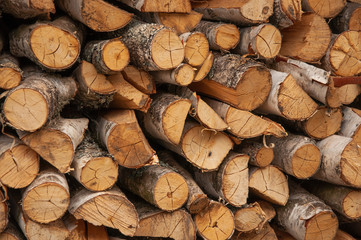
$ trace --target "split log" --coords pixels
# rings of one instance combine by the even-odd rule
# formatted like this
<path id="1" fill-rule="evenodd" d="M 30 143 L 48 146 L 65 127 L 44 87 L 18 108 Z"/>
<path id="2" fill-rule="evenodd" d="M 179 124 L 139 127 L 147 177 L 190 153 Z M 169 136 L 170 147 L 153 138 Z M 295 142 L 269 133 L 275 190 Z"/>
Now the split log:
<path id="1" fill-rule="evenodd" d="M 260 117 L 247 111 L 240 110 L 229 105 L 225 103 L 207 98 L 204 98 L 206 102 L 229 126 L 227 130 L 231 133 L 237 137 L 242 138 L 253 138 L 258 136 L 267 135 L 274 135 L 278 137 L 284 137 L 288 135 L 282 126 L 272 121 L 265 118 Z"/>
<path id="2" fill-rule="evenodd" d="M 70 167 L 77 147 L 83 139 L 85 131 L 88 127 L 89 120 L 85 118 L 73 119 L 58 118 L 58 119 L 48 126 L 41 129 L 33 133 L 17 131 L 21 140 L 35 151 L 45 160 L 57 168 L 60 172 L 65 173 L 71 171 Z"/>
<path id="3" fill-rule="evenodd" d="M 8 13 L 17 18 L 27 19 L 30 18 L 36 17 L 40 15 L 47 15 L 51 13 L 55 13 L 55 7 L 53 1 L 54 0 L 38 0 L 32 1 L 18 0 L 15 1 L 11 0 L 3 0 L 5 1 L 1 1 L 0 6 L 4 12 Z"/>
<path id="4" fill-rule="evenodd" d="M 29 185 L 36 177 L 39 171 L 39 167 L 40 161 L 39 155 L 34 151 L 16 138 L 11 138 L 5 135 L 1 135 L 0 138 L 0 183 L 12 188 L 23 188 Z"/>
<path id="5" fill-rule="evenodd" d="M 188 86 L 193 81 L 195 74 L 195 72 L 192 66 L 188 64 L 182 63 L 179 66 L 174 69 L 170 70 L 160 71 L 154 71 L 151 73 L 154 78 L 155 82 L 160 83 L 167 83 L 175 85 L 184 86 Z"/>
<path id="6" fill-rule="evenodd" d="M 25 78 L 18 87 L 14 88 L 8 93 L 3 106 L 3 112 L 10 125 L 20 130 L 34 132 L 49 122 L 58 115 L 65 104 L 76 95 L 77 87 L 74 79 L 69 77 L 63 78 L 53 75 L 35 73 Z"/>
<path id="7" fill-rule="evenodd" d="M 150 163 L 153 159 L 155 153 L 149 144 L 138 124 L 134 111 L 130 110 L 112 110 L 114 111 L 109 111 L 98 116 L 96 123 L 95 131 L 99 140 L 118 163 L 122 166 L 132 168 L 138 168 Z"/>
<path id="8" fill-rule="evenodd" d="M 138 169 L 132 169 L 120 168 L 118 181 L 121 186 L 141 197 L 148 202 L 165 211 L 173 211 L 180 208 L 188 200 L 188 186 L 186 180 L 179 174 L 163 166 L 154 165 L 152 166 L 148 166 Z"/>
<path id="9" fill-rule="evenodd" d="M 324 18 L 314 13 L 304 13 L 302 16 L 302 20 L 297 22 L 293 25 L 285 29 L 281 30 L 282 38 L 282 43 L 281 47 L 280 54 L 287 56 L 307 62 L 316 62 L 320 60 L 325 54 L 331 39 L 331 31 L 329 27 Z"/>
<path id="10" fill-rule="evenodd" d="M 240 40 L 238 44 L 233 51 L 234 52 L 243 55 L 256 55 L 259 57 L 267 59 L 274 58 L 279 52 L 281 48 L 282 37 L 280 32 L 277 28 L 270 24 L 262 24 L 257 26 L 245 28 L 240 28 Z"/>
<path id="11" fill-rule="evenodd" d="M 231 239 L 232 240 L 277 240 L 277 237 L 272 227 L 267 223 L 265 223 L 264 227 L 259 231 L 255 232 L 245 233 L 238 233 L 236 232 Z"/>
<path id="12" fill-rule="evenodd" d="M 306 181 L 305 185 L 306 189 L 316 196 L 322 200 L 329 206 L 334 210 L 349 219 L 355 220 L 360 219 L 361 215 L 360 206 L 361 208 L 361 191 L 347 187 L 335 185 L 323 182 L 313 182 L 307 183 Z"/>
<path id="13" fill-rule="evenodd" d="M 3 188 L 1 185 L 0 190 L 0 233 L 5 230 L 9 222 L 9 214 L 10 210 L 8 205 L 6 192 L 3 192 Z"/>
<path id="14" fill-rule="evenodd" d="M 295 184 L 292 184 L 289 200 L 285 206 L 277 208 L 277 222 L 289 233 L 298 240 L 317 239 L 327 239 L 331 240 L 335 237 L 338 227 L 338 221 L 336 215 L 332 212 L 331 208 L 315 196 L 309 193 Z"/>
<path id="15" fill-rule="evenodd" d="M 192 2 L 192 8 L 196 11 L 203 14 L 203 18 L 208 20 L 219 21 L 232 22 L 238 25 L 246 25 L 257 24 L 267 22 L 268 18 L 273 14 L 273 0 L 242 1 L 229 1 L 225 2 L 214 0 L 210 0 L 206 1 Z"/>
<path id="16" fill-rule="evenodd" d="M 336 16 L 345 8 L 346 4 L 346 0 L 326 0 L 321 3 L 315 0 L 302 0 L 302 6 L 303 10 L 310 12 L 314 12 L 319 15 L 325 18 L 332 18 Z"/>
<path id="17" fill-rule="evenodd" d="M 257 200 L 257 202 L 262 209 L 265 214 L 266 221 L 270 222 L 276 215 L 276 211 L 272 204 L 267 201 L 261 200 Z"/>
<path id="18" fill-rule="evenodd" d="M 184 61 L 192 66 L 197 67 L 201 66 L 208 56 L 209 54 L 209 43 L 206 36 L 203 33 L 199 32 L 188 32 L 181 35 L 180 34 L 180 38 L 183 43 L 184 47 L 184 55 L 185 53 Z M 220 28 L 219 31 L 221 31 Z"/>
<path id="19" fill-rule="evenodd" d="M 101 0 L 75 0 L 77 1 L 69 0 L 56 0 L 57 6 L 68 14 L 73 18 L 81 22 L 93 30 L 99 32 L 107 32 L 116 30 L 123 27 L 130 22 L 132 18 L 132 14 L 131 14 L 112 5 L 105 1 Z"/>
<path id="20" fill-rule="evenodd" d="M 129 52 L 127 48 L 120 39 L 108 39 L 110 40 L 89 41 L 85 46 L 83 52 L 83 56 L 84 60 L 90 62 L 94 65 L 98 72 L 105 74 L 112 74 L 117 73 L 122 70 L 129 64 L 130 58 Z"/>
<path id="21" fill-rule="evenodd" d="M 153 206 L 142 201 L 133 201 L 138 213 L 139 217 L 139 225 L 134 235 L 134 236 L 153 237 L 178 239 L 191 240 L 196 239 L 196 230 L 195 225 L 190 214 L 183 209 L 179 209 L 172 212 L 168 212 L 158 209 Z"/>
<path id="22" fill-rule="evenodd" d="M 352 103 L 361 92 L 361 85 L 355 84 L 347 84 L 337 89 L 338 93 L 338 96 L 340 100 L 343 105 L 348 105 Z"/>
<path id="23" fill-rule="evenodd" d="M 241 153 L 247 154 L 249 157 L 249 163 L 254 166 L 263 167 L 270 165 L 274 157 L 274 152 L 273 148 L 268 147 L 261 143 L 254 141 L 249 140 L 247 141 L 243 141 L 234 151 Z"/>
<path id="24" fill-rule="evenodd" d="M 191 5 L 189 0 L 178 0 L 174 1 L 168 0 L 153 1 L 151 0 L 118 0 L 118 1 L 127 5 L 141 12 L 170 12 L 187 13 L 191 12 Z"/>
<path id="25" fill-rule="evenodd" d="M 0 88 L 7 90 L 11 89 L 18 86 L 19 85 L 22 78 L 22 71 L 19 67 L 19 62 L 16 58 L 9 54 L 4 54 L 0 56 Z"/>
<path id="26" fill-rule="evenodd" d="M 230 24 L 210 22 L 208 21 L 201 21 L 194 30 L 198 32 L 202 32 L 206 37 L 209 43 L 209 47 L 214 50 L 218 50 L 225 51 L 235 48 L 240 40 L 240 33 L 236 25 Z"/>
<path id="27" fill-rule="evenodd" d="M 148 109 L 152 100 L 150 99 L 149 95 L 143 93 L 136 88 L 125 80 L 122 74 L 118 74 L 110 75 L 106 78 L 113 86 L 117 90 L 113 96 L 113 100 L 111 101 L 109 106 L 112 108 L 123 109 L 133 109 L 145 112 L 147 112 Z"/>
<path id="28" fill-rule="evenodd" d="M 188 199 L 185 205 L 188 211 L 192 214 L 196 214 L 207 208 L 209 204 L 209 200 L 207 196 L 201 189 L 195 181 L 189 172 L 185 169 L 176 161 L 171 152 L 166 150 L 156 151 L 160 161 L 160 164 L 165 166 L 173 170 L 182 176 L 185 180 L 188 186 L 189 193 L 188 195 Z"/>
<path id="29" fill-rule="evenodd" d="M 298 21 L 301 21 L 302 14 L 302 10 L 301 1 L 303 0 L 275 0 L 274 3 L 274 14 L 270 17 L 269 21 L 280 29 L 286 28 L 289 27 Z"/>
<path id="30" fill-rule="evenodd" d="M 140 91 L 146 94 L 152 94 L 156 93 L 156 88 L 154 80 L 151 75 L 147 72 L 143 70 L 137 68 L 131 65 L 129 65 L 124 68 L 122 72 L 121 72 L 125 80 L 128 82 Z"/>
<path id="31" fill-rule="evenodd" d="M 346 31 L 340 34 L 332 36 L 332 40 L 328 48 L 325 56 L 323 60 L 323 66 L 326 70 L 331 71 L 335 74 L 341 76 L 350 76 L 359 75 L 361 72 L 361 57 L 358 52 L 361 50 L 361 46 L 358 45 L 360 36 L 361 38 L 361 33 L 357 31 Z"/>
<path id="32" fill-rule="evenodd" d="M 102 107 L 107 107 L 112 100 L 116 90 L 114 87 L 105 75 L 98 73 L 94 65 L 86 61 L 82 61 L 79 65 L 74 71 L 74 75 L 78 83 L 78 92 L 76 96 L 77 104 L 80 109 L 85 108 L 96 109 Z"/>
<path id="33" fill-rule="evenodd" d="M 272 88 L 267 100 L 263 105 L 258 108 L 258 112 L 259 111 L 276 115 L 283 117 L 290 120 L 304 120 L 309 118 L 316 111 L 318 106 L 304 90 L 298 85 L 296 81 L 291 74 L 271 70 L 272 78 Z"/>
<path id="34" fill-rule="evenodd" d="M 355 108 L 345 107 L 344 107 L 342 112 L 343 116 L 341 128 L 339 134 L 346 137 L 352 138 L 357 144 L 361 144 L 361 110 Z"/>
<path id="35" fill-rule="evenodd" d="M 69 232 L 69 237 L 65 239 L 68 240 L 87 240 L 86 235 L 87 234 L 86 229 L 86 222 L 81 219 L 77 219 L 72 215 L 68 213 L 62 218 L 65 225 Z"/>
<path id="36" fill-rule="evenodd" d="M 351 30 L 356 31 L 360 31 L 361 29 L 359 22 L 361 18 L 361 6 L 360 4 L 348 2 L 342 12 L 332 19 L 330 23 L 331 28 L 337 33 L 341 33 L 345 31 Z"/>
<path id="37" fill-rule="evenodd" d="M 176 33 L 162 25 L 158 24 L 149 24 L 133 19 L 126 27 L 110 34 L 113 37 L 121 37 L 122 41 L 129 50 L 130 53 L 131 63 L 144 70 L 149 71 L 169 70 L 174 68 L 183 62 L 184 56 L 184 48 L 182 43 Z"/>
<path id="38" fill-rule="evenodd" d="M 235 229 L 239 232 L 253 232 L 251 231 L 259 232 L 263 227 L 267 220 L 266 221 L 266 216 L 259 204 L 257 202 L 253 202 L 255 203 L 248 204 L 241 208 L 237 209 L 233 211 L 235 223 Z"/>
<path id="39" fill-rule="evenodd" d="M 77 192 L 72 196 L 68 211 L 77 219 L 82 219 L 96 226 L 103 225 L 109 227 L 118 229 L 123 235 L 132 236 L 135 234 L 139 219 L 138 220 L 138 215 L 134 206 L 119 189 L 119 188 L 115 186 L 111 189 L 106 191 L 96 192 L 90 192 L 89 190 L 83 189 Z"/>
<path id="40" fill-rule="evenodd" d="M 208 55 L 201 66 L 197 69 L 195 77 L 193 81 L 194 82 L 198 82 L 202 80 L 207 76 L 211 69 L 213 65 L 214 57 L 213 53 L 211 52 L 210 51 Z"/>
<path id="41" fill-rule="evenodd" d="M 107 152 L 100 148 L 96 142 L 88 135 L 87 135 L 79 146 L 76 150 L 72 164 L 72 168 L 74 169 L 70 174 L 76 179 L 86 188 L 91 191 L 103 191 L 112 187 L 116 183 L 118 175 L 118 167 L 117 163 L 113 160 Z"/>
<path id="42" fill-rule="evenodd" d="M 219 240 L 224 239 L 229 239 L 232 235 L 235 229 L 234 218 L 232 211 L 227 208 L 227 207 L 220 203 L 215 201 L 211 201 L 208 208 L 198 214 L 194 215 L 193 219 L 196 226 L 198 230 L 198 233 L 202 238 L 211 240 L 215 239 Z"/>
<path id="43" fill-rule="evenodd" d="M 10 33 L 9 37 L 10 41 L 10 52 L 15 56 L 28 58 L 35 63 L 42 67 L 55 71 L 63 70 L 69 68 L 74 65 L 80 54 L 82 39 L 82 31 L 69 17 L 61 17 L 51 22 L 40 22 L 30 25 L 22 25 Z"/>
<path id="44" fill-rule="evenodd" d="M 357 239 L 353 237 L 347 233 L 339 229 L 336 234 L 336 238 L 335 236 L 334 240 L 355 240 Z"/>
<path id="45" fill-rule="evenodd" d="M 46 168 L 40 172 L 36 179 L 26 188 L 22 194 L 22 208 L 25 214 L 31 219 L 39 223 L 49 223 L 61 218 L 64 215 L 68 208 L 70 200 L 70 195 L 68 183 L 64 175 L 59 173 L 53 168 Z"/>
<path id="46" fill-rule="evenodd" d="M 209 78 L 199 82 L 195 82 L 189 86 L 192 90 L 220 100 L 242 110 L 253 110 L 265 102 L 271 89 L 272 83 L 271 75 L 268 69 L 263 65 L 250 59 L 243 58 L 239 55 L 229 54 L 222 56 L 218 54 L 215 57 L 212 68 L 209 74 Z"/>
<path id="47" fill-rule="evenodd" d="M 337 135 L 333 135 L 318 142 L 316 146 L 320 149 L 322 156 L 322 163 L 319 170 L 313 177 L 320 180 L 340 185 L 355 187 L 361 187 L 361 167 L 359 163 L 361 156 L 360 149 L 356 142 L 352 141 L 352 139 L 347 137 Z"/>
<path id="48" fill-rule="evenodd" d="M 25 240 L 25 238 L 24 236 L 18 229 L 14 224 L 10 223 L 9 223 L 6 229 L 2 232 L 0 232 L 0 239 L 3 240 Z"/>
<path id="49" fill-rule="evenodd" d="M 107 231 L 105 226 L 94 226 L 94 225 L 90 223 L 86 223 L 87 225 L 87 240 L 96 240 L 100 239 L 105 240 L 109 240 Z"/>
<path id="50" fill-rule="evenodd" d="M 317 147 L 315 141 L 310 138 L 300 135 L 296 135 L 290 134 L 285 138 L 279 138 L 271 137 L 268 143 L 272 143 L 275 145 L 274 149 L 274 157 L 273 164 L 277 166 L 287 173 L 299 179 L 306 179 L 314 175 L 318 170 L 320 166 L 321 162 L 321 155 L 320 151 Z"/>
<path id="51" fill-rule="evenodd" d="M 263 199 L 275 204 L 284 206 L 287 202 L 289 197 L 288 181 L 285 175 L 277 168 L 271 165 L 264 168 L 252 167 L 249 168 L 249 187 L 251 192 Z"/>

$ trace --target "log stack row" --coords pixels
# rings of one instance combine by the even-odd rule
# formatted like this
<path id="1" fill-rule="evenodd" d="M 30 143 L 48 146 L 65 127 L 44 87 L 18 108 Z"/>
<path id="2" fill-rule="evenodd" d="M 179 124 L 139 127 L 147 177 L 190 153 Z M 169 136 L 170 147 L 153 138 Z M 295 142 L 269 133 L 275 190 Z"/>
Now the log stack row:
<path id="1" fill-rule="evenodd" d="M 361 236 L 361 108 L 359 104 L 361 64 L 361 2 L 340 0 L 248 0 L 243 1 L 119 0 L 1 0 L 0 5 L 0 76 L 1 100 L 0 171 L 0 239 L 96 239 L 161 238 L 184 239 L 282 239 L 354 239 Z"/>

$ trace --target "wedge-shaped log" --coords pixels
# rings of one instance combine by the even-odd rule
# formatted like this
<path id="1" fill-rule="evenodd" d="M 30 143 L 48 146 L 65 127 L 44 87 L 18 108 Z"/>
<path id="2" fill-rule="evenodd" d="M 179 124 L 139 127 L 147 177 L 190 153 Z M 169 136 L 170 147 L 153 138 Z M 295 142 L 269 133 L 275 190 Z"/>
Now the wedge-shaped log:
<path id="1" fill-rule="evenodd" d="M 275 0 L 274 3 L 274 14 L 270 17 L 269 21 L 280 29 L 286 28 L 293 25 L 296 22 L 301 20 L 302 14 L 302 8 L 301 4 L 302 0 Z"/>
<path id="2" fill-rule="evenodd" d="M 3 54 L 1 55 L 0 56 L 0 88 L 7 90 L 11 89 L 18 86 L 19 85 L 22 78 L 22 71 L 19 66 L 19 62 L 16 58 L 9 54 Z"/>
<path id="3" fill-rule="evenodd" d="M 321 3 L 323 4 L 321 4 L 316 0 L 302 0 L 302 7 L 304 11 L 309 12 L 314 12 L 321 16 L 325 18 L 332 18 L 336 16 L 345 8 L 347 0 L 326 0 Z"/>
<path id="4" fill-rule="evenodd" d="M 191 32 L 183 33 L 180 37 L 184 45 L 185 56 L 184 61 L 192 66 L 197 67 L 201 66 L 207 57 L 209 53 L 209 43 L 206 36 L 203 33 L 194 31 L 195 32 Z"/>
<path id="5" fill-rule="evenodd" d="M 54 1 L 52 0 L 35 0 L 31 1 L 23 0 L 5 0 L 0 3 L 0 6 L 4 12 L 8 13 L 17 18 L 27 19 L 30 18 L 36 17 L 40 15 L 46 15 L 51 13 L 55 13 L 56 9 L 55 8 Z"/>
<path id="6" fill-rule="evenodd" d="M 274 152 L 273 148 L 266 146 L 263 144 L 259 142 L 250 140 L 245 140 L 247 141 L 242 141 L 242 142 L 239 146 L 238 145 L 234 151 L 241 153 L 247 154 L 250 158 L 249 159 L 249 163 L 254 166 L 263 167 L 270 165 L 273 160 L 274 156 Z"/>
<path id="7" fill-rule="evenodd" d="M 232 209 L 233 211 L 235 223 L 235 229 L 239 232 L 243 232 L 241 233 L 255 231 L 257 232 L 262 229 L 267 220 L 266 219 L 266 215 L 260 206 L 257 202 L 253 202 L 255 203 L 246 204 L 242 208 Z"/>
<path id="8" fill-rule="evenodd" d="M 191 10 L 191 5 L 189 0 L 161 0 L 157 1 L 147 0 L 117 0 L 125 4 L 142 12 L 172 12 L 185 13 L 189 13 Z"/>
<path id="9" fill-rule="evenodd" d="M 202 80 L 207 76 L 211 69 L 213 65 L 214 57 L 213 53 L 211 52 L 210 51 L 208 55 L 201 66 L 197 68 L 197 70 L 193 82 L 198 82 Z"/>
<path id="10" fill-rule="evenodd" d="M 128 66 L 124 68 L 122 72 L 121 72 L 125 80 L 128 82 L 140 91 L 146 94 L 152 94 L 156 93 L 156 88 L 154 80 L 152 76 L 147 72 L 143 70 L 139 69 L 134 66 L 130 65 L 128 65 Z"/>
<path id="11" fill-rule="evenodd" d="M 337 33 L 341 33 L 348 30 L 359 31 L 361 30 L 361 27 L 359 23 L 359 19 L 361 18 L 361 5 L 357 3 L 355 3 L 347 2 L 346 6 L 341 13 L 332 19 L 330 23 L 331 28 L 337 32 Z"/>

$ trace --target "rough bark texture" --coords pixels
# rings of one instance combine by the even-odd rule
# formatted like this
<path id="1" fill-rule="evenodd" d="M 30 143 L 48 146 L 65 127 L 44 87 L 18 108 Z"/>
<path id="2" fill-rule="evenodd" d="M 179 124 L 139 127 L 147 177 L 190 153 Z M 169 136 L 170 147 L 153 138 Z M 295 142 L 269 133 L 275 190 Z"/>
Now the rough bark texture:
<path id="1" fill-rule="evenodd" d="M 170 12 L 187 13 L 191 12 L 191 5 L 189 0 L 172 0 L 161 0 L 157 1 L 147 0 L 117 0 L 125 4 L 142 12 Z"/>
<path id="2" fill-rule="evenodd" d="M 302 6 L 303 10 L 308 11 L 312 11 L 325 18 L 332 18 L 339 14 L 344 8 L 346 5 L 347 0 L 324 0 L 321 5 L 320 2 L 316 0 L 302 0 Z"/>
<path id="3" fill-rule="evenodd" d="M 361 18 L 361 5 L 357 3 L 352 3 L 348 2 L 342 12 L 332 19 L 330 23 L 331 29 L 337 32 L 335 33 L 341 33 L 348 30 L 360 31 L 361 29 L 359 22 Z"/>
<path id="4" fill-rule="evenodd" d="M 140 91 L 146 94 L 152 94 L 156 93 L 156 88 L 154 80 L 151 75 L 147 72 L 143 70 L 137 68 L 131 65 L 127 65 L 122 72 L 122 74 L 125 80 L 131 84 Z"/>
<path id="5" fill-rule="evenodd" d="M 274 13 L 270 18 L 270 22 L 274 25 L 278 27 L 280 29 L 286 28 L 292 25 L 296 22 L 301 20 L 302 13 L 302 8 L 301 4 L 302 0 L 275 0 L 274 3 Z"/>
<path id="6" fill-rule="evenodd" d="M 19 85 L 22 77 L 22 71 L 19 66 L 19 62 L 16 58 L 9 54 L 4 54 L 0 56 L 0 88 L 7 90 L 11 89 Z"/>
<path id="7" fill-rule="evenodd" d="M 345 107 L 344 107 L 342 111 L 343 118 L 342 121 L 341 128 L 339 134 L 346 137 L 352 138 L 356 143 L 360 144 L 361 142 L 361 110 L 355 108 Z"/>
<path id="8" fill-rule="evenodd" d="M 274 158 L 274 152 L 273 148 L 268 147 L 261 143 L 254 141 L 250 140 L 248 141 L 243 141 L 241 145 L 237 147 L 235 151 L 241 153 L 247 154 L 250 158 L 249 159 L 249 163 L 254 166 L 263 167 L 265 167 L 271 164 L 271 163 Z"/>
<path id="9" fill-rule="evenodd" d="M 182 63 L 174 69 L 170 70 L 162 71 L 154 71 L 151 73 L 154 78 L 155 81 L 159 83 L 167 83 L 175 85 L 184 86 L 188 86 L 193 80 L 195 75 L 195 71 L 191 65 L 184 63 Z"/>
<path id="10" fill-rule="evenodd" d="M 17 18 L 21 18 L 26 19 L 35 17 L 41 15 L 46 15 L 51 13 L 55 13 L 55 7 L 53 1 L 54 0 L 14 0 L 5 0 L 0 3 L 0 6 L 4 12 L 8 13 L 12 15 Z"/>

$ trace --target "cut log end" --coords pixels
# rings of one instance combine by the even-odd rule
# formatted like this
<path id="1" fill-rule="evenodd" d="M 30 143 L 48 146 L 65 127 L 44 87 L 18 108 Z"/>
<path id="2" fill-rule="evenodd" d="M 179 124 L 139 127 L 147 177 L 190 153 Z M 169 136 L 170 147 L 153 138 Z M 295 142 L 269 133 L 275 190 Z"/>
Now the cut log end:
<path id="1" fill-rule="evenodd" d="M 268 24 L 265 24 L 264 26 L 259 32 L 257 36 L 255 41 L 256 53 L 265 58 L 274 58 L 279 52 L 281 48 L 282 37 L 280 32 L 277 28 L 272 25 Z"/>
<path id="2" fill-rule="evenodd" d="M 1 68 L 0 66 L 0 88 L 7 90 L 15 87 L 18 86 L 21 80 L 21 73 L 15 69 L 13 68 L 6 68 L 8 67 Z"/>
<path id="3" fill-rule="evenodd" d="M 217 131 L 221 131 L 225 130 L 228 126 L 216 112 L 207 104 L 201 99 L 199 98 L 196 112 L 197 116 L 204 126 L 210 129 L 214 129 Z"/>
<path id="4" fill-rule="evenodd" d="M 71 66 L 77 59 L 80 53 L 80 42 L 71 34 L 65 31 L 50 25 L 42 25 L 33 30 L 32 34 L 30 38 L 30 45 L 33 52 L 35 56 L 41 64 L 48 68 L 60 70 L 65 69 Z"/>
<path id="5" fill-rule="evenodd" d="M 194 69 L 188 64 L 181 64 L 175 71 L 175 78 L 177 85 L 183 86 L 187 86 L 192 83 L 193 79 L 194 79 L 195 73 Z"/>
<path id="6" fill-rule="evenodd" d="M 211 68 L 213 64 L 214 56 L 212 52 L 209 52 L 208 56 L 207 56 L 202 65 L 198 70 L 196 73 L 195 77 L 193 81 L 194 82 L 198 82 L 202 80 L 207 76 L 210 71 Z"/>
<path id="7" fill-rule="evenodd" d="M 30 3 L 30 4 L 33 8 L 38 9 L 44 12 L 49 13 L 55 13 L 55 9 L 54 2 L 53 0 L 31 0 Z"/>
<path id="8" fill-rule="evenodd" d="M 292 22 L 300 21 L 302 16 L 302 8 L 301 4 L 302 0 L 281 0 L 281 6 L 282 10 L 286 15 Z"/>
<path id="9" fill-rule="evenodd" d="M 130 83 L 139 90 L 146 94 L 153 94 L 157 91 L 156 90 L 154 81 L 152 77 L 148 72 L 138 69 L 131 65 L 127 65 L 122 72 L 124 79 Z"/>
<path id="10" fill-rule="evenodd" d="M 250 206 L 243 208 L 237 210 L 234 215 L 235 223 L 235 229 L 240 232 L 247 232 L 255 230 L 256 231 L 260 230 L 263 226 L 266 221 L 266 216 L 262 209 L 257 202 L 255 203 L 250 205 Z"/>
<path id="11" fill-rule="evenodd" d="M 344 0 L 326 0 L 321 3 L 323 4 L 320 4 L 320 2 L 316 0 L 303 0 L 303 4 L 307 6 L 305 10 L 308 11 L 312 11 L 325 18 L 332 18 L 339 14 L 342 11 L 346 5 L 346 1 Z"/>
<path id="12" fill-rule="evenodd" d="M 191 13 L 158 13 L 158 17 L 159 17 L 161 23 L 167 27 L 173 29 L 178 33 L 176 34 L 180 34 L 192 31 L 200 21 L 203 15 L 194 11 L 189 12 Z"/>
<path id="13" fill-rule="evenodd" d="M 359 160 L 361 157 L 361 149 L 356 142 L 352 141 L 344 148 L 344 150 L 342 153 L 340 166 L 341 168 L 341 177 L 344 182 L 352 186 L 359 187 L 361 187 L 361 165 L 359 164 Z"/>
<path id="14" fill-rule="evenodd" d="M 240 33 L 236 25 L 230 24 L 221 24 L 217 29 L 216 35 L 215 38 L 215 43 L 223 50 L 228 50 L 232 49 L 237 46 L 238 43 L 240 39 Z"/>
<path id="15" fill-rule="evenodd" d="M 349 217 L 347 218 L 355 219 L 359 219 L 361 216 L 361 192 L 359 191 L 350 191 L 344 199 L 343 198 L 342 206 L 344 213 Z"/>
<path id="16" fill-rule="evenodd" d="M 314 216 L 306 222 L 306 227 L 305 240 L 322 239 L 333 239 L 338 229 L 338 221 L 336 215 L 332 212 L 322 212 Z"/>
<path id="17" fill-rule="evenodd" d="M 266 166 L 270 165 L 274 157 L 274 152 L 272 148 L 268 148 L 264 146 L 257 152 L 255 159 L 256 163 L 257 161 L 257 166 L 262 167 L 266 167 Z"/>
<path id="18" fill-rule="evenodd" d="M 65 225 L 64 225 L 63 221 L 59 220 L 50 223 L 45 225 L 27 219 L 26 221 L 25 228 L 26 235 L 29 240 L 46 240 L 50 235 L 52 238 L 59 239 L 65 239 L 69 236 L 69 232 Z"/>
<path id="19" fill-rule="evenodd" d="M 361 26 L 360 22 L 361 18 L 361 7 L 359 7 L 353 12 L 349 20 L 348 24 L 349 30 L 357 31 L 361 31 Z"/>
<path id="20" fill-rule="evenodd" d="M 0 232 L 1 232 L 7 227 L 9 220 L 8 215 L 9 217 L 9 208 L 7 203 L 6 200 L 5 196 L 4 196 L 2 191 L 0 189 Z"/>
<path id="21" fill-rule="evenodd" d="M 115 90 L 114 86 L 108 81 L 105 75 L 101 74 L 98 73 L 94 65 L 86 61 L 82 61 L 81 66 L 80 64 L 81 71 L 81 75 L 82 79 L 86 86 L 88 88 L 96 93 L 101 94 L 110 94 L 114 92 Z"/>
<path id="22" fill-rule="evenodd" d="M 310 177 L 315 174 L 317 170 L 318 170 L 321 162 L 321 155 L 320 151 L 315 145 L 311 144 L 306 144 L 299 148 L 295 153 L 292 158 L 292 166 L 293 172 L 296 177 L 300 179 L 305 179 Z"/>
<path id="23" fill-rule="evenodd" d="M 114 40 L 116 41 L 111 41 L 107 43 L 104 47 L 102 55 L 103 55 L 103 60 L 106 66 L 112 71 L 122 71 L 128 64 L 130 60 L 130 57 L 128 49 L 120 40 Z"/>
<path id="24" fill-rule="evenodd" d="M 185 44 L 185 50 L 184 48 L 185 54 L 185 62 L 186 62 L 192 66 L 196 67 L 201 66 L 207 57 L 209 52 L 209 44 L 207 39 L 204 34 L 199 32 L 195 32 L 188 37 Z"/>
<path id="25" fill-rule="evenodd" d="M 208 197 L 204 194 L 200 194 L 198 195 L 193 197 L 192 202 L 192 203 L 188 209 L 191 214 L 199 213 L 201 211 L 207 208 L 209 204 L 210 201 Z"/>
<path id="26" fill-rule="evenodd" d="M 273 1 L 267 0 L 256 0 L 254 1 L 249 1 L 244 4 L 240 9 L 242 14 L 249 22 L 253 23 L 257 23 L 266 22 L 268 19 L 273 13 Z"/>

